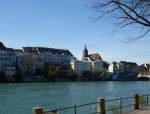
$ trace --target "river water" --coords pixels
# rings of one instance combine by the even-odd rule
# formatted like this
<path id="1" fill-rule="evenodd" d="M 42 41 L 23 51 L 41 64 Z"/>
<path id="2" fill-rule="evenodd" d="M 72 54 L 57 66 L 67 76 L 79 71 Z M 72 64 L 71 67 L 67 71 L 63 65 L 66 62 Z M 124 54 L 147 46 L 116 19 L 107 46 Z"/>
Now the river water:
<path id="1" fill-rule="evenodd" d="M 148 81 L 142 81 L 144 82 L 138 81 L 134 81 L 136 82 L 71 82 L 51 83 L 25 83 L 17 84 L 13 83 L 5 84 L 0 84 L 0 114 L 31 114 L 32 108 L 32 107 L 37 106 L 41 106 L 45 109 L 53 109 L 62 107 L 66 106 L 70 106 L 76 104 L 81 104 L 98 101 L 97 100 L 97 98 L 102 97 L 104 97 L 108 99 L 127 96 L 132 96 L 136 93 L 145 94 L 150 93 L 150 82 Z"/>

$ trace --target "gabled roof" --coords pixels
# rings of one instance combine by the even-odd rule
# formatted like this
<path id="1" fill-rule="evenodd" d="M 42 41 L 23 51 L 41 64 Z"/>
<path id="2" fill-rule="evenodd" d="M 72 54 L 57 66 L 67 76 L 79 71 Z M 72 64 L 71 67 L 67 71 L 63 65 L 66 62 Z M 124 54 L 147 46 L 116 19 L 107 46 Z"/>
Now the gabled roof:
<path id="1" fill-rule="evenodd" d="M 97 53 L 93 53 L 95 54 L 89 54 L 89 59 L 92 61 L 101 61 L 102 59 L 102 57 Z"/>

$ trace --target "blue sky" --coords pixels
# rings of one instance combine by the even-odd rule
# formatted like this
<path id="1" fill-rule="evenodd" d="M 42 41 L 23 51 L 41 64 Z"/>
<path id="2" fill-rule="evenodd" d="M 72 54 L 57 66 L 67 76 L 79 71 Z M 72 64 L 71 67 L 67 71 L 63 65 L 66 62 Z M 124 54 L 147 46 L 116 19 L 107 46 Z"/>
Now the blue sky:
<path id="1" fill-rule="evenodd" d="M 7 46 L 14 48 L 20 48 L 23 46 L 41 46 L 62 48 L 66 48 L 70 50 L 74 55 L 80 59 L 82 55 L 82 49 L 86 43 L 90 53 L 96 52 L 100 54 L 105 61 L 121 61 L 119 60 L 133 61 L 141 64 L 142 63 L 150 62 L 150 44 L 149 46 L 150 39 L 147 38 L 139 40 L 135 42 L 129 43 L 124 43 L 119 41 L 127 37 L 131 37 L 136 35 L 136 28 L 121 29 L 117 27 L 114 20 L 110 18 L 104 18 L 94 23 L 91 18 L 95 16 L 95 12 L 92 11 L 88 6 L 88 0 L 0 0 L 0 40 Z"/>

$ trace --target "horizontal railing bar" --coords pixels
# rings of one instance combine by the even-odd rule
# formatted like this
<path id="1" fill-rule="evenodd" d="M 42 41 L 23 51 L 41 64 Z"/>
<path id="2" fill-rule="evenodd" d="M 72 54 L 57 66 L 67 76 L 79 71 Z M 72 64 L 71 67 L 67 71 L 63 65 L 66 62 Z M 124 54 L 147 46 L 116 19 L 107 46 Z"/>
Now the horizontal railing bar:
<path id="1" fill-rule="evenodd" d="M 90 105 L 100 103 L 98 102 L 92 102 L 94 103 L 89 103 L 81 105 L 76 105 L 76 107 L 81 107 Z"/>
<path id="2" fill-rule="evenodd" d="M 46 112 L 51 112 L 61 110 L 69 109 L 74 108 L 74 106 L 70 106 L 70 107 L 59 108 L 57 109 L 45 111 Z"/>
<path id="3" fill-rule="evenodd" d="M 135 97 L 119 97 L 121 98 L 111 99 L 109 100 L 105 100 L 105 102 L 109 102 L 118 100 L 122 99 L 121 100 L 133 98 Z"/>
<path id="4" fill-rule="evenodd" d="M 123 105 L 122 108 L 129 107 L 130 106 L 134 106 L 136 104 L 130 104 L 128 105 Z"/>
<path id="5" fill-rule="evenodd" d="M 86 106 L 99 103 L 100 102 L 94 102 L 85 104 L 70 106 L 70 107 L 59 108 L 54 110 L 44 111 L 46 112 L 50 112 L 55 111 L 59 110 L 58 111 L 67 109 L 71 109 L 75 107 L 76 106 L 76 108 Z"/>
<path id="6" fill-rule="evenodd" d="M 150 96 L 150 94 L 141 94 L 138 96 Z"/>
<path id="7" fill-rule="evenodd" d="M 130 106 L 134 106 L 136 104 L 130 104 L 128 105 L 119 106 L 117 107 L 104 110 L 106 111 L 110 111 L 116 109 L 125 108 Z"/>

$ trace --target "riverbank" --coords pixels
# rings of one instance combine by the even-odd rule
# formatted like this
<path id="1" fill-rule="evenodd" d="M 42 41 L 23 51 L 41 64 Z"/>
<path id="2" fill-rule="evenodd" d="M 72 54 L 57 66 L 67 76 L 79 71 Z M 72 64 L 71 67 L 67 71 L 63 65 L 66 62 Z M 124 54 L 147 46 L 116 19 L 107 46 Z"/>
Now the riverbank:
<path id="1" fill-rule="evenodd" d="M 58 80 L 52 80 L 42 79 L 41 81 L 41 77 L 39 80 L 39 78 L 37 79 L 26 79 L 21 81 L 17 81 L 17 82 L 13 80 L 9 80 L 1 81 L 0 83 L 37 83 L 41 82 L 46 83 L 51 82 L 49 83 L 54 82 L 107 82 L 112 81 L 117 82 L 121 82 L 136 81 L 149 81 L 149 79 L 147 78 L 139 78 L 132 80 L 118 80 L 106 79 L 92 80 L 87 80 L 83 79 L 83 80 L 80 78 L 73 80 L 62 80 L 64 79 Z"/>

